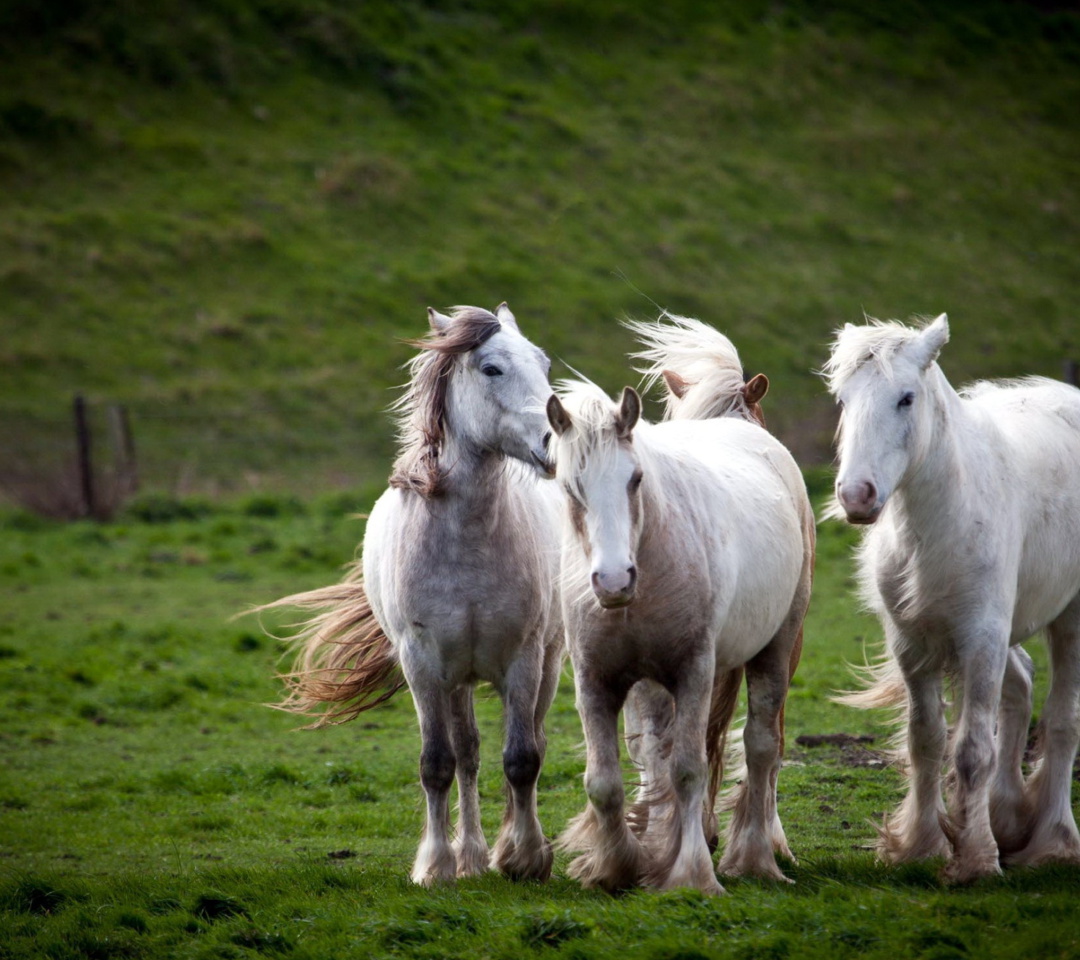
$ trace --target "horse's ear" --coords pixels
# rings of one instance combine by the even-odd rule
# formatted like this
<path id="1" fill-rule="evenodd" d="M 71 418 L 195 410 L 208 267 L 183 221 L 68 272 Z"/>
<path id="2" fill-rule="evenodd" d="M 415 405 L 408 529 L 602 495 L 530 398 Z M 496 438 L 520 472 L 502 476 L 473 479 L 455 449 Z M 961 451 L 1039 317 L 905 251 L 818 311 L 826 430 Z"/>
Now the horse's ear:
<path id="1" fill-rule="evenodd" d="M 763 374 L 759 373 L 753 377 L 743 386 L 742 390 L 744 398 L 748 404 L 759 403 L 767 394 L 769 387 L 769 382 L 767 377 Z"/>
<path id="2" fill-rule="evenodd" d="M 443 333 L 447 331 L 453 322 L 452 318 L 446 315 L 440 313 L 432 307 L 428 307 L 428 316 L 429 324 L 433 332 L 438 333 Z"/>
<path id="3" fill-rule="evenodd" d="M 516 319 L 504 300 L 496 309 L 496 315 L 501 323 L 510 327 L 516 331 L 519 329 L 517 324 Z"/>
<path id="4" fill-rule="evenodd" d="M 921 368 L 925 370 L 936 359 L 944 345 L 949 341 L 949 329 L 947 315 L 943 313 L 922 329 L 915 342 L 915 356 Z"/>
<path id="5" fill-rule="evenodd" d="M 628 439 L 641 414 L 641 403 L 640 396 L 633 387 L 625 386 L 622 394 L 619 409 L 615 418 L 616 434 L 619 439 Z"/>
<path id="6" fill-rule="evenodd" d="M 546 409 L 547 417 L 552 429 L 557 436 L 563 436 L 572 426 L 572 420 L 557 395 L 552 394 L 547 402 Z"/>
<path id="7" fill-rule="evenodd" d="M 661 375 L 670 393 L 678 399 L 682 399 L 687 391 L 692 386 L 691 382 L 672 370 L 665 369 L 661 371 Z"/>

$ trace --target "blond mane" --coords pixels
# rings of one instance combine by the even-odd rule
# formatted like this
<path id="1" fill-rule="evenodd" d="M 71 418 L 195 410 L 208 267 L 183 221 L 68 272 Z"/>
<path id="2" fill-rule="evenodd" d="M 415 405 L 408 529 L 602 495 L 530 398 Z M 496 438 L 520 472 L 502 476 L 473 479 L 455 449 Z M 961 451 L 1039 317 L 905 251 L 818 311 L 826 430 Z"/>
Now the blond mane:
<path id="1" fill-rule="evenodd" d="M 644 376 L 642 388 L 649 391 L 667 372 L 674 373 L 689 385 L 687 391 L 680 399 L 669 390 L 665 396 L 665 419 L 706 419 L 736 413 L 746 419 L 753 417 L 744 394 L 744 371 L 736 348 L 725 335 L 697 319 L 675 315 L 664 311 L 657 321 L 625 321 L 624 325 L 637 336 L 644 349 L 632 354 L 632 359 L 644 361 L 644 366 L 634 368 Z"/>

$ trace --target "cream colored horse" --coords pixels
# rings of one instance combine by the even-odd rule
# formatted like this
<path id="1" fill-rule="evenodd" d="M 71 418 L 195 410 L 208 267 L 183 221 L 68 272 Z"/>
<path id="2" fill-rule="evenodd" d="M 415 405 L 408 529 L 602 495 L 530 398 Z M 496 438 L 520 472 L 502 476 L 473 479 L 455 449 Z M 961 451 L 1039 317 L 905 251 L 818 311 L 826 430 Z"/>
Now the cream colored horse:
<path id="1" fill-rule="evenodd" d="M 585 785 L 589 804 L 559 841 L 565 849 L 582 851 L 569 870 L 586 884 L 613 889 L 644 883 L 662 888 L 690 886 L 712 894 L 722 892 L 714 872 L 701 816 L 709 778 L 706 740 L 715 675 L 746 665 L 750 694 L 745 744 L 749 776 L 737 807 L 721 870 L 782 878 L 773 851 L 789 852 L 774 802 L 780 751 L 779 721 L 787 690 L 789 662 L 809 599 L 814 522 L 800 471 L 785 448 L 758 426 L 737 418 L 670 421 L 655 425 L 640 421 L 640 399 L 630 387 L 615 405 L 591 384 L 576 384 L 548 403 L 558 478 L 568 500 L 562 555 L 562 600 L 587 750 Z M 643 679 L 661 685 L 674 700 L 667 773 L 674 796 L 661 823 L 652 823 L 640 841 L 626 823 L 616 721 L 630 688 Z"/>

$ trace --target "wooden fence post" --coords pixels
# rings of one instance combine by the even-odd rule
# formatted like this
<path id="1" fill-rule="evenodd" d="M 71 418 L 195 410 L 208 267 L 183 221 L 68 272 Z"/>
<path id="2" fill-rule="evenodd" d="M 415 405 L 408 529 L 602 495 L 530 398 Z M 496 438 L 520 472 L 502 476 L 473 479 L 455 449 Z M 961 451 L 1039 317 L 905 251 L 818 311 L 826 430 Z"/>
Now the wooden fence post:
<path id="1" fill-rule="evenodd" d="M 95 510 L 94 488 L 92 468 L 91 438 L 85 399 L 81 394 L 76 394 L 73 406 L 77 452 L 77 466 L 79 477 L 79 486 L 82 502 L 82 511 L 84 516 L 94 516 Z"/>
<path id="2" fill-rule="evenodd" d="M 122 496 L 134 493 L 138 487 L 138 476 L 135 447 L 128 414 L 125 405 L 110 405 L 109 410 L 109 418 L 111 442 L 118 493 Z"/>

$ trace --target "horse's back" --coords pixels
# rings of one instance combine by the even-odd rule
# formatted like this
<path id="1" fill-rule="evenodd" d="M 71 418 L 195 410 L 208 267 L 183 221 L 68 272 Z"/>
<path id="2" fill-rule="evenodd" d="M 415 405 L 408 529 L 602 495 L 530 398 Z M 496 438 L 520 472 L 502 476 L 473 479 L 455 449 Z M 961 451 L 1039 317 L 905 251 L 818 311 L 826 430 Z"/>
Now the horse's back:
<path id="1" fill-rule="evenodd" d="M 731 644 L 732 663 L 741 663 L 770 639 L 786 618 L 812 562 L 814 528 L 812 513 L 800 469 L 784 446 L 760 426 L 733 417 L 703 421 L 670 421 L 657 426 L 664 444 L 677 451 L 675 470 L 693 461 L 700 466 L 698 514 L 687 518 L 687 529 L 710 528 L 702 534 L 711 541 L 715 564 L 714 582 L 723 607 L 721 634 L 724 644 Z"/>
<path id="2" fill-rule="evenodd" d="M 992 422 L 1005 441 L 1001 463 L 1004 476 L 1001 513 L 1013 510 L 1019 530 L 1019 561 L 1016 608 L 1014 616 L 1014 641 L 1025 638 L 1055 617 L 1080 591 L 1080 451 L 1080 390 L 1060 382 L 1035 377 L 1021 381 L 979 384 L 966 393 L 969 403 Z"/>

